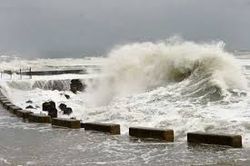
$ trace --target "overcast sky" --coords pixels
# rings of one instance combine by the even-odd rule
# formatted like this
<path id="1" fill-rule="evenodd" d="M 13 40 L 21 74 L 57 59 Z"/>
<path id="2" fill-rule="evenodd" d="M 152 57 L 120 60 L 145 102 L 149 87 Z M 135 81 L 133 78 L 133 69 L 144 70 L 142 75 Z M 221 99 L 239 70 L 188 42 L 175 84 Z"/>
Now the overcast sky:
<path id="1" fill-rule="evenodd" d="M 223 40 L 227 44 L 227 49 L 250 50 L 250 0 L 0 0 L 0 53 L 17 53 L 23 56 L 32 57 L 32 56 L 49 57 L 78 57 L 84 55 L 89 55 L 104 54 L 115 45 L 120 44 L 139 41 L 152 41 L 163 40 L 174 35 L 179 35 L 188 40 L 200 41 Z"/>

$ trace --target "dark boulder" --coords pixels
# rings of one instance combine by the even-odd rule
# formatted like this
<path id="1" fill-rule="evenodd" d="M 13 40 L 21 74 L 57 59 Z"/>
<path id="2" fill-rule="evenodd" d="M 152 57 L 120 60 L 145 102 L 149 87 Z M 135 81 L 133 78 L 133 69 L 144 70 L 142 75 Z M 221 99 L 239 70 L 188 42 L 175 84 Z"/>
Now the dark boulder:
<path id="1" fill-rule="evenodd" d="M 62 103 L 59 105 L 60 110 L 61 109 L 62 110 L 66 108 L 68 106 L 66 104 Z"/>
<path id="2" fill-rule="evenodd" d="M 36 109 L 31 105 L 30 105 L 25 108 L 27 109 Z"/>
<path id="3" fill-rule="evenodd" d="M 51 116 L 51 118 L 56 118 L 57 116 L 57 111 L 55 102 L 51 101 L 47 102 L 44 102 L 42 105 L 42 109 L 43 111 L 47 111 L 49 116 Z"/>
<path id="4" fill-rule="evenodd" d="M 31 103 L 29 104 L 34 103 L 30 100 L 27 100 L 29 101 L 26 101 L 26 103 Z"/>
<path id="5" fill-rule="evenodd" d="M 70 96 L 66 94 L 64 96 L 68 99 L 70 99 Z"/>
<path id="6" fill-rule="evenodd" d="M 86 87 L 86 85 L 82 83 L 79 79 L 72 79 L 71 82 L 70 86 L 70 90 L 74 93 L 76 93 L 78 91 L 84 91 Z"/>
<path id="7" fill-rule="evenodd" d="M 63 103 L 62 102 L 59 106 L 59 107 L 63 112 L 63 114 L 69 115 L 73 112 L 72 109 L 73 108 L 67 107 L 67 105 Z"/>
<path id="8" fill-rule="evenodd" d="M 42 110 L 44 111 L 48 111 L 53 109 L 56 108 L 55 102 L 51 101 L 47 102 L 44 102 L 42 105 Z"/>
<path id="9" fill-rule="evenodd" d="M 50 118 L 57 118 L 57 109 L 55 109 L 50 111 L 49 111 L 48 115 L 52 117 Z"/>
<path id="10" fill-rule="evenodd" d="M 63 111 L 63 114 L 69 115 L 73 112 L 72 109 L 73 108 L 68 107 L 64 109 L 66 110 Z"/>

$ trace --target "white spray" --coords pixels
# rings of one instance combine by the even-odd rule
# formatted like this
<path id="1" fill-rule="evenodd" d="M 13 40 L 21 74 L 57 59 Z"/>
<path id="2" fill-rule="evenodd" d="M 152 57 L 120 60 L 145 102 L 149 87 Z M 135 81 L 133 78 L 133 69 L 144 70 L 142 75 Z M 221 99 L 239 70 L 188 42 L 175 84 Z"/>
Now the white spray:
<path id="1" fill-rule="evenodd" d="M 105 104 L 110 101 L 113 97 L 124 96 L 153 89 L 160 86 L 166 86 L 170 84 L 180 82 L 186 79 L 191 79 L 194 81 L 200 79 L 209 77 L 207 82 L 211 86 L 216 86 L 223 91 L 235 89 L 246 89 L 246 82 L 241 72 L 240 66 L 232 55 L 224 50 L 224 43 L 220 42 L 207 44 L 198 44 L 193 42 L 176 40 L 170 39 L 170 40 L 154 43 L 150 42 L 140 43 L 135 43 L 116 47 L 109 53 L 104 66 L 104 72 L 107 76 L 107 78 L 101 80 L 99 89 L 94 93 L 93 100 L 100 102 L 96 104 Z"/>

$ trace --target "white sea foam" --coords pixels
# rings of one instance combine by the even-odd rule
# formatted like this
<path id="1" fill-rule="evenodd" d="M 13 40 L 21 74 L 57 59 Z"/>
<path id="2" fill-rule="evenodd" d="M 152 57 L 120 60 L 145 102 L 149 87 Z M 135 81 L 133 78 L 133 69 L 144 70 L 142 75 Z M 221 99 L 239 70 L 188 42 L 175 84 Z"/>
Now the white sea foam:
<path id="1" fill-rule="evenodd" d="M 250 102 L 247 95 L 249 79 L 245 79 L 241 69 L 242 65 L 249 65 L 249 59 L 244 59 L 236 60 L 235 56 L 223 50 L 223 43 L 198 44 L 192 42 L 171 40 L 157 43 L 135 43 L 117 47 L 110 52 L 106 58 L 99 61 L 103 68 L 102 73 L 106 76 L 98 79 L 95 75 L 88 75 L 88 79 L 92 76 L 94 80 L 87 82 L 88 87 L 86 92 L 74 94 L 67 90 L 62 91 L 47 89 L 42 86 L 35 88 L 21 88 L 24 87 L 32 87 L 37 80 L 41 84 L 46 84 L 49 80 L 53 79 L 52 76 L 44 77 L 38 77 L 34 80 L 26 80 L 20 81 L 16 80 L 12 82 L 1 81 L 4 92 L 12 101 L 23 108 L 27 106 L 26 100 L 33 100 L 32 106 L 40 106 L 32 111 L 40 113 L 42 102 L 49 100 L 55 101 L 57 106 L 61 103 L 65 103 L 74 109 L 71 117 L 76 117 L 85 121 L 112 122 L 121 124 L 122 129 L 122 133 L 128 133 L 128 126 L 138 126 L 166 128 L 170 128 L 175 129 L 176 141 L 184 141 L 186 138 L 186 132 L 193 131 L 201 131 L 221 133 L 240 134 L 243 136 L 244 146 L 250 147 L 250 111 L 249 113 Z M 73 75 L 55 76 L 53 80 L 58 80 L 71 79 Z M 244 67 L 244 74 L 249 73 L 249 69 Z M 64 94 L 70 95 L 71 99 L 66 99 Z M 59 113 L 60 118 L 68 116 Z M 70 82 L 64 81 L 65 85 Z"/>
<path id="2" fill-rule="evenodd" d="M 181 82 L 186 79 L 189 79 L 190 85 L 179 83 L 178 88 L 182 87 L 184 92 L 187 88 L 191 88 L 188 93 L 202 93 L 203 96 L 213 88 L 217 88 L 220 93 L 224 93 L 228 90 L 238 89 L 242 90 L 247 88 L 246 81 L 241 72 L 240 66 L 233 56 L 233 55 L 224 51 L 222 42 L 209 44 L 199 44 L 191 42 L 171 40 L 155 43 L 148 42 L 144 43 L 135 43 L 115 48 L 109 53 L 105 62 L 104 71 L 109 77 L 102 80 L 100 87 L 93 98 L 96 101 L 107 103 L 115 96 L 123 96 L 150 90 L 160 86 L 166 86 L 175 83 Z M 200 92 L 204 90 L 207 92 Z"/>

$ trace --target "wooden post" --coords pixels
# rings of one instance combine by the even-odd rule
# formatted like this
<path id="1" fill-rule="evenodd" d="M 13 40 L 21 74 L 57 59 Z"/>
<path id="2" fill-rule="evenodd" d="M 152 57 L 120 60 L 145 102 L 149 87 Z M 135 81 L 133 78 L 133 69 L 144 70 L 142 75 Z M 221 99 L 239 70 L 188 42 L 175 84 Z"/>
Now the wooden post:
<path id="1" fill-rule="evenodd" d="M 20 73 L 19 71 L 20 77 L 21 80 L 22 78 L 22 72 L 20 67 Z"/>
<path id="2" fill-rule="evenodd" d="M 29 70 L 29 74 L 31 80 L 32 79 L 31 68 L 30 66 Z"/>

